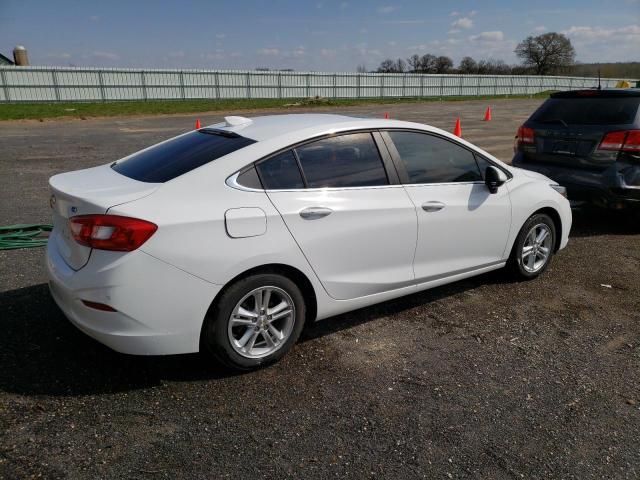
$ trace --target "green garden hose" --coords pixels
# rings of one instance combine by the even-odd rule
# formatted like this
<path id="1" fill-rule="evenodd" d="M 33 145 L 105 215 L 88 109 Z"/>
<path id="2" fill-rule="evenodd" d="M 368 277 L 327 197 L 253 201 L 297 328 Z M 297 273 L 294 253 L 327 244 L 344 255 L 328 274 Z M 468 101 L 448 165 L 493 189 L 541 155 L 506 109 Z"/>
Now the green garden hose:
<path id="1" fill-rule="evenodd" d="M 23 248 L 38 247 L 45 246 L 49 237 L 45 235 L 53 229 L 52 225 L 46 224 L 19 224 L 0 227 L 0 250 L 7 250 Z"/>

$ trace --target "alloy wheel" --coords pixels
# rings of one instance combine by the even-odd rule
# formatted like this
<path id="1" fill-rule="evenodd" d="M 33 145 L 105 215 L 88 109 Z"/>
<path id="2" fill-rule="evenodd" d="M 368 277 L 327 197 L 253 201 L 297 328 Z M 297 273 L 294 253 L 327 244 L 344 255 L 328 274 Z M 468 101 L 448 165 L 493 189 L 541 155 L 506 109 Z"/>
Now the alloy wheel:
<path id="1" fill-rule="evenodd" d="M 550 227 L 542 222 L 532 227 L 525 239 L 521 254 L 522 265 L 525 270 L 530 273 L 536 273 L 544 267 L 550 257 L 552 246 L 552 235 Z"/>
<path id="2" fill-rule="evenodd" d="M 295 321 L 295 306 L 291 296 L 283 289 L 273 286 L 264 286 L 253 290 L 244 296 L 236 305 L 228 321 L 228 336 L 233 349 L 240 355 L 247 358 L 262 358 L 270 355 L 282 347 L 291 334 Z"/>

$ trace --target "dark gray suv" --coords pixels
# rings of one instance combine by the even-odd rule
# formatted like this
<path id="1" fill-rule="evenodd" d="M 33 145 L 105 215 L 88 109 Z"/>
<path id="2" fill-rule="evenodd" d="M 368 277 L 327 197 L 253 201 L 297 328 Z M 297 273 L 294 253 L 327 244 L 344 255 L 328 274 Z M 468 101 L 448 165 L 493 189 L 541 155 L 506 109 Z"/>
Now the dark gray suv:
<path id="1" fill-rule="evenodd" d="M 640 207 L 640 115 L 638 107 L 640 103 L 640 90 L 630 89 L 593 89 L 553 93 L 518 130 L 513 161 L 514 166 L 542 173 L 567 188 L 568 197 L 573 206 L 588 204 L 618 209 L 630 206 Z"/>

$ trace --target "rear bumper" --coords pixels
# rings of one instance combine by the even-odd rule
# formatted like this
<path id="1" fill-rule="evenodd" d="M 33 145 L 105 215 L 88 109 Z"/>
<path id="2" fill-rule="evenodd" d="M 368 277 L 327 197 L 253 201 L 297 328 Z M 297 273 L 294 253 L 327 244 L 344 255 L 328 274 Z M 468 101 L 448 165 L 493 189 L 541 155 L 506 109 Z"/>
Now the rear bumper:
<path id="1" fill-rule="evenodd" d="M 112 252 L 94 251 L 88 265 L 76 272 L 68 266 L 57 251 L 56 242 L 49 241 L 47 246 L 46 263 L 51 295 L 69 320 L 83 332 L 116 351 L 136 355 L 159 355 L 198 352 L 202 322 L 209 306 L 221 287 L 202 280 L 140 251 L 123 254 Z M 103 303 L 115 308 L 117 312 L 105 312 L 85 306 L 81 300 Z"/>
<path id="2" fill-rule="evenodd" d="M 512 166 L 537 172 L 546 176 L 567 188 L 568 195 L 573 207 L 582 204 L 588 204 L 601 206 L 609 208 L 640 207 L 640 165 L 636 166 L 620 162 L 616 162 L 604 171 L 597 171 L 573 168 L 566 168 L 558 165 L 537 163 L 523 160 L 522 152 L 517 152 L 512 161 Z M 632 178 L 634 179 L 633 184 L 628 181 Z"/>

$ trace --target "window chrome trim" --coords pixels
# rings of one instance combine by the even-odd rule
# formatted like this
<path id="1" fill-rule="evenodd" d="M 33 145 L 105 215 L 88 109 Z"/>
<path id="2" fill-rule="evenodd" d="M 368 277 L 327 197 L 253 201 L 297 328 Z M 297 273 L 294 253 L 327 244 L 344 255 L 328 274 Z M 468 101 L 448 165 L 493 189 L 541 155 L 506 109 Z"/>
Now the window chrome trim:
<path id="1" fill-rule="evenodd" d="M 296 147 L 327 138 L 343 135 L 358 133 L 371 133 L 378 149 L 387 178 L 390 183 L 388 168 L 374 134 L 379 133 L 392 160 L 394 156 L 382 135 L 389 131 L 404 131 L 432 135 L 448 141 L 472 153 L 481 157 L 488 163 L 504 172 L 509 177 L 505 183 L 509 183 L 515 176 L 509 171 L 483 155 L 474 148 L 469 147 L 445 136 L 428 130 L 405 128 L 384 127 L 386 128 L 367 128 L 341 131 L 333 133 L 319 135 L 296 143 L 278 150 L 251 162 L 246 166 L 229 176 L 225 182 L 227 186 L 239 190 L 249 192 L 313 192 L 373 189 L 407 187 L 443 186 L 452 185 L 486 185 L 485 181 L 457 182 L 422 183 L 402 183 L 402 178 L 398 179 L 400 183 L 395 184 L 347 187 L 320 187 L 288 189 L 256 189 L 240 185 L 237 181 L 238 177 L 251 165 L 256 166 L 257 164 L 288 150 L 293 150 L 297 162 Z M 398 168 L 393 160 L 394 168 Z M 399 177 L 401 172 L 395 172 Z M 302 176 L 302 170 L 298 164 Z"/>

